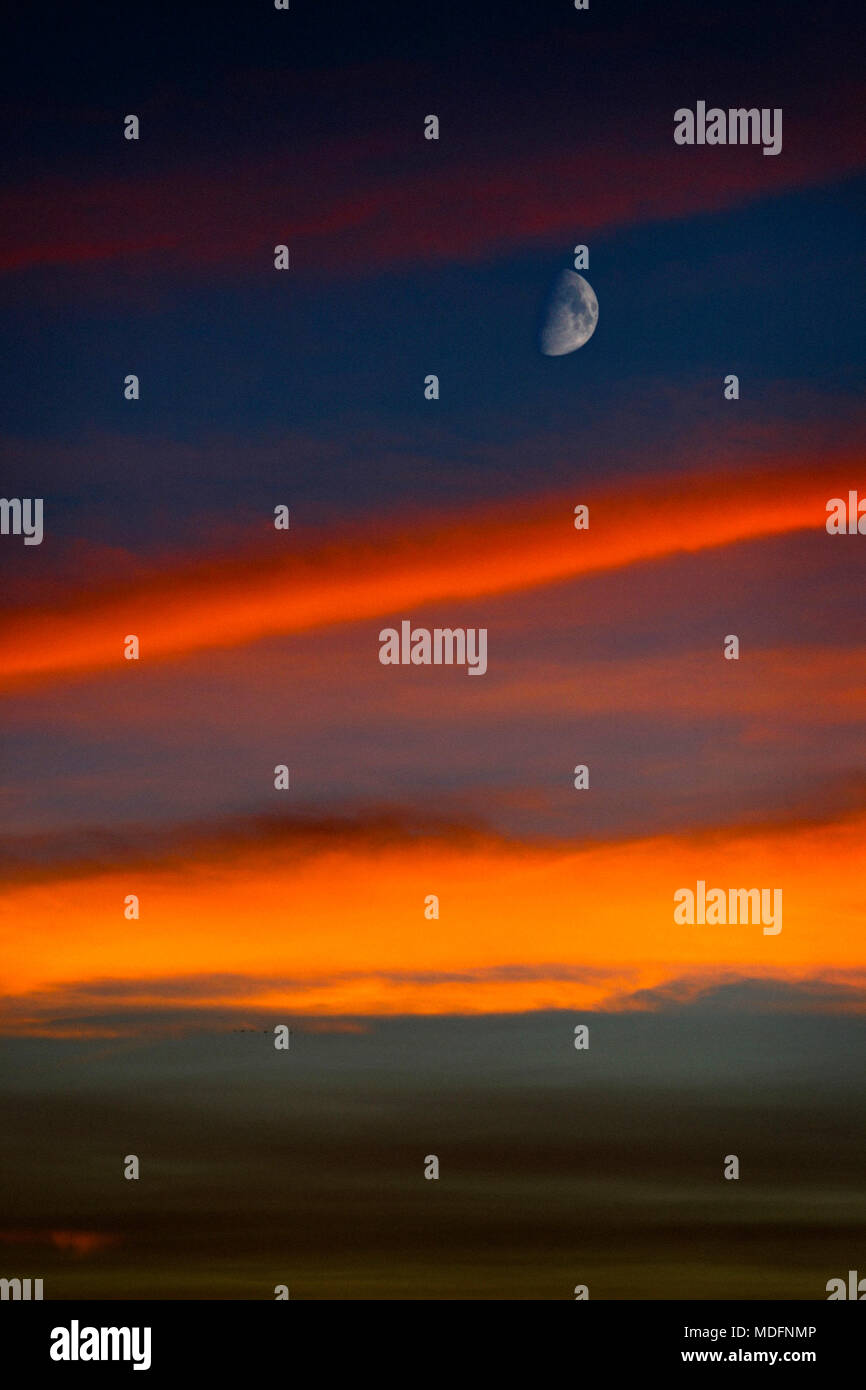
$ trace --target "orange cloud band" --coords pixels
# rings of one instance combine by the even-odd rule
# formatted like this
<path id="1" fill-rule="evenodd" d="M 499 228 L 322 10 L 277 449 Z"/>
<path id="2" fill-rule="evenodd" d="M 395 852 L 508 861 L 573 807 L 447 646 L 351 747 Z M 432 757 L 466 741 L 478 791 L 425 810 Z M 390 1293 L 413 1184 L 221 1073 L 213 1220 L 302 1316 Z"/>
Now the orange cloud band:
<path id="1" fill-rule="evenodd" d="M 637 488 L 624 483 L 619 492 L 482 511 L 382 535 L 370 531 L 356 539 L 315 549 L 300 549 L 291 533 L 283 533 L 290 558 L 266 561 L 248 552 L 232 561 L 179 565 L 148 581 L 38 611 L 17 611 L 0 623 L 0 662 L 3 684 L 113 667 L 121 663 L 125 635 L 138 636 L 143 660 L 161 659 L 207 648 L 235 646 L 268 637 L 398 613 L 409 616 L 422 605 L 439 600 L 460 600 L 517 591 L 687 552 L 805 529 L 823 532 L 828 497 L 846 494 L 856 464 L 836 459 L 831 470 L 778 469 L 740 477 L 675 478 Z M 574 530 L 573 503 L 590 503 L 590 529 Z"/>
<path id="2" fill-rule="evenodd" d="M 642 991 L 683 990 L 682 980 L 704 982 L 738 978 L 861 985 L 852 1006 L 861 1008 L 866 977 L 866 920 L 859 873 L 866 820 L 863 814 L 831 824 L 709 832 L 589 846 L 525 845 L 479 835 L 462 846 L 456 837 L 331 836 L 326 842 L 239 844 L 237 850 L 207 845 L 166 859 L 12 885 L 0 900 L 5 1032 L 119 1031 L 125 1012 L 142 1028 L 168 1010 L 230 1013 L 236 1020 L 269 1010 L 276 1022 L 302 1016 L 479 1013 L 561 1008 L 634 1008 Z M 674 919 L 674 893 L 702 879 L 709 887 L 782 890 L 781 931 L 767 935 L 759 922 L 722 925 L 682 924 Z M 141 920 L 126 921 L 123 901 L 132 892 L 140 897 Z M 425 899 L 438 895 L 439 918 L 425 917 Z"/>

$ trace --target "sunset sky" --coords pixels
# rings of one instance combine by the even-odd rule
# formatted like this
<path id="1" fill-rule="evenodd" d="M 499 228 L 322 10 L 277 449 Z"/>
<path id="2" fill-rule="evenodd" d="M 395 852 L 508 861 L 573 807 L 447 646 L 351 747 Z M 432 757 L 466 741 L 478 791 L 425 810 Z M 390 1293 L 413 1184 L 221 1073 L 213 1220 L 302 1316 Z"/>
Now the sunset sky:
<path id="1" fill-rule="evenodd" d="M 866 1010 L 866 609 L 866 537 L 827 535 L 826 502 L 866 488 L 863 460 L 863 93 L 844 7 L 599 3 L 355 6 L 293 2 L 287 13 L 263 5 L 151 6 L 108 22 L 95 6 L 24 12 L 3 21 L 5 181 L 0 197 L 0 298 L 11 348 L 0 382 L 3 495 L 44 498 L 44 543 L 1 536 L 0 695 L 4 735 L 0 909 L 0 1085 L 13 1121 L 0 1140 L 0 1173 L 14 1198 L 0 1218 L 0 1261 L 40 1266 L 64 1296 L 267 1297 L 285 1262 L 308 1297 L 564 1297 L 588 1267 L 603 1297 L 823 1297 L 824 1280 L 849 1268 L 866 1215 L 853 1181 L 863 1137 L 851 1127 Z M 697 102 L 784 109 L 783 151 L 675 146 L 673 111 Z M 556 360 L 538 352 L 538 327 L 551 282 L 586 242 L 600 323 L 585 348 Z M 488 672 L 379 664 L 380 630 L 411 624 L 488 629 Z M 783 890 L 784 927 L 675 925 L 673 892 L 696 885 Z M 413 1205 L 429 1196 L 420 1160 L 453 1144 L 466 1187 L 443 1197 L 442 1242 Z M 724 1153 L 743 1151 L 761 1174 L 744 1215 L 719 1177 Z M 575 1086 L 593 1120 L 590 1151 L 556 1109 Z M 685 1239 L 647 1234 L 682 1182 Z M 264 1160 L 270 1145 L 298 1176 L 280 1208 Z M 526 1285 L 488 1264 L 508 1232 L 526 1267 Z M 292 1213 L 291 1256 L 271 1245 L 274 1212 Z M 586 1068 L 569 1041 L 579 1021 L 595 1028 Z M 283 1057 L 263 1034 L 279 1022 L 300 1041 Z M 141 1152 L 148 1181 L 123 1183 L 119 1162 Z M 417 1241 L 390 1246 L 388 1211 Z M 122 139 L 126 113 L 140 115 L 140 141 Z M 275 244 L 290 246 L 291 270 L 274 271 Z M 439 142 L 422 138 L 427 113 L 440 115 Z M 124 400 L 126 374 L 140 375 L 141 400 Z M 740 636 L 740 661 L 722 658 L 727 634 Z M 440 400 L 424 400 L 426 374 L 440 376 Z M 723 399 L 726 374 L 739 375 L 740 400 Z M 574 790 L 575 765 L 589 765 L 590 789 Z M 821 1232 L 799 1227 L 823 1200 Z M 195 1151 L 197 1123 L 219 1152 Z M 362 1206 L 356 1244 L 340 1244 Z M 122 659 L 134 632 L 141 660 Z"/>

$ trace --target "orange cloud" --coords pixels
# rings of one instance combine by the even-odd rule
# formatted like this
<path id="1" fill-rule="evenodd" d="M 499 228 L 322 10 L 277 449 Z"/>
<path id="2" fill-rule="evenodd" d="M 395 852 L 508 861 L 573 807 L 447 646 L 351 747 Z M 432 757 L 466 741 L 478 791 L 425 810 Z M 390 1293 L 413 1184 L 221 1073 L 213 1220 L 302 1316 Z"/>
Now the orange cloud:
<path id="1" fill-rule="evenodd" d="M 118 1239 L 117 1235 L 87 1231 L 65 1230 L 0 1230 L 0 1244 L 43 1245 L 49 1244 L 60 1250 L 67 1250 L 79 1256 L 85 1256 L 109 1247 L 117 1243 Z"/>
<path id="2" fill-rule="evenodd" d="M 866 816 L 829 824 L 693 834 L 589 846 L 521 844 L 478 835 L 463 847 L 452 837 L 334 837 L 318 844 L 242 843 L 234 855 L 214 848 L 137 868 L 131 863 L 81 876 L 13 884 L 0 900 L 6 1032 L 121 1031 L 124 1010 L 145 1018 L 181 1001 L 188 1010 L 270 1011 L 274 1018 L 522 1011 L 549 1008 L 632 1007 L 636 991 L 662 990 L 676 980 L 741 977 L 787 981 L 866 981 L 866 920 L 859 873 Z M 782 931 L 765 936 L 760 923 L 721 926 L 679 925 L 673 921 L 673 893 L 700 880 L 719 887 L 782 889 Z M 141 921 L 125 921 L 122 904 L 129 893 L 140 895 Z M 432 893 L 440 898 L 440 919 L 424 918 L 425 899 Z"/>
<path id="3" fill-rule="evenodd" d="M 580 659 L 512 658 L 498 668 L 494 680 L 449 684 L 446 705 L 437 711 L 432 704 L 429 684 L 413 680 L 384 686 L 370 674 L 369 653 L 349 653 L 340 667 L 352 691 L 351 710 L 346 710 L 344 690 L 333 691 L 329 671 L 308 671 L 293 678 L 294 697 L 316 702 L 302 714 L 305 728 L 334 721 L 340 708 L 358 719 L 364 708 L 402 724 L 416 719 L 428 725 L 470 720 L 485 724 L 491 717 L 521 715 L 533 717 L 580 710 L 582 716 L 616 713 L 638 714 L 660 720 L 687 719 L 690 723 L 723 715 L 752 721 L 760 728 L 762 742 L 791 739 L 791 726 L 860 724 L 866 693 L 866 651 L 846 647 L 748 648 L 748 660 L 735 665 L 722 661 L 722 634 L 700 649 L 654 655 L 626 656 L 599 660 L 580 655 Z M 284 681 L 290 661 L 284 655 L 275 666 Z M 797 687 L 797 710 L 791 710 L 790 693 Z M 151 717 L 165 719 L 159 709 Z"/>
<path id="4" fill-rule="evenodd" d="M 774 469 L 747 476 L 679 477 L 615 492 L 483 511 L 382 534 L 372 531 L 339 543 L 304 549 L 286 535 L 290 558 L 273 561 L 249 554 L 231 561 L 178 565 L 165 573 L 127 588 L 41 609 L 9 613 L 0 626 L 0 661 L 5 685 L 122 665 L 122 639 L 133 632 L 140 639 L 142 659 L 151 661 L 211 647 L 235 646 L 271 636 L 400 613 L 411 614 L 424 604 L 525 590 L 572 578 L 670 556 L 808 528 L 823 531 L 827 497 L 845 493 L 854 471 L 854 461 L 835 459 L 831 469 Z M 590 529 L 575 531 L 572 514 L 575 500 L 591 505 Z"/>

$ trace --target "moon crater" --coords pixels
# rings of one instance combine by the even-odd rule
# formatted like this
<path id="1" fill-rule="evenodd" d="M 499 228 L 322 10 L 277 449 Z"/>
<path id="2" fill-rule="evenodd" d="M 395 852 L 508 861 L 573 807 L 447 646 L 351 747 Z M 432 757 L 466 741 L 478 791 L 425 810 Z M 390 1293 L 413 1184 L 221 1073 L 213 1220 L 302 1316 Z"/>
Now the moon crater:
<path id="1" fill-rule="evenodd" d="M 565 270 L 557 277 L 548 302 L 545 321 L 540 336 L 541 351 L 546 355 L 557 356 L 572 352 L 586 343 L 595 331 L 598 319 L 598 302 L 595 293 L 590 285 L 582 276 L 571 270 Z"/>

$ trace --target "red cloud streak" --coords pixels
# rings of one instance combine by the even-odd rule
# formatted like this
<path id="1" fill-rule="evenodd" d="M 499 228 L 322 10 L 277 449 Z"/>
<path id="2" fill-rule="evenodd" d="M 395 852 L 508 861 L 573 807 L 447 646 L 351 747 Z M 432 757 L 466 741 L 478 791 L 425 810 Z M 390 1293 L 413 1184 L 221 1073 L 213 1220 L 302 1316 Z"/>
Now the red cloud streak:
<path id="1" fill-rule="evenodd" d="M 0 274 L 41 267 L 147 258 L 166 270 L 248 267 L 270 272 L 273 245 L 286 241 L 299 270 L 327 271 L 480 260 L 521 246 L 561 242 L 599 229 L 722 210 L 744 201 L 833 180 L 863 168 L 865 160 L 860 94 L 839 90 L 825 119 L 786 110 L 782 154 L 766 159 L 757 147 L 684 148 L 673 145 L 673 106 L 668 141 L 661 120 L 651 136 L 620 133 L 554 153 L 504 152 L 499 159 L 421 160 L 408 149 L 382 154 L 382 140 L 372 131 L 368 156 L 354 144 L 343 151 L 331 145 L 287 159 L 231 162 L 215 172 L 185 169 L 91 182 L 45 181 L 9 191 L 0 198 Z"/>

